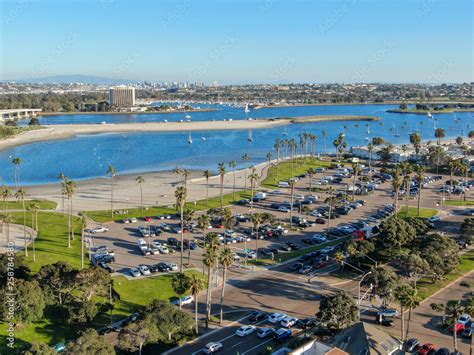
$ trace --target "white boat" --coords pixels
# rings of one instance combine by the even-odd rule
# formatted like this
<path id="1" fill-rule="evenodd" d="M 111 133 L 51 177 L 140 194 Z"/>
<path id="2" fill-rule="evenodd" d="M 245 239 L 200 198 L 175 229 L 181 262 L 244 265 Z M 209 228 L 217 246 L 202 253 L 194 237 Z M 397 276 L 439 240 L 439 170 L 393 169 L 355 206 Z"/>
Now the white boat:
<path id="1" fill-rule="evenodd" d="M 254 141 L 253 140 L 252 131 L 249 131 L 248 138 L 246 139 L 250 142 Z"/>
<path id="2" fill-rule="evenodd" d="M 187 114 L 185 116 L 186 119 L 191 119 L 191 115 Z"/>
<path id="3" fill-rule="evenodd" d="M 245 113 L 249 113 L 250 111 L 248 103 L 247 103 L 244 110 Z"/>
<path id="4" fill-rule="evenodd" d="M 427 116 L 430 120 L 432 118 L 432 114 L 429 112 L 428 111 Z"/>
<path id="5" fill-rule="evenodd" d="M 188 144 L 192 144 L 193 143 L 191 134 L 189 134 L 188 140 Z"/>

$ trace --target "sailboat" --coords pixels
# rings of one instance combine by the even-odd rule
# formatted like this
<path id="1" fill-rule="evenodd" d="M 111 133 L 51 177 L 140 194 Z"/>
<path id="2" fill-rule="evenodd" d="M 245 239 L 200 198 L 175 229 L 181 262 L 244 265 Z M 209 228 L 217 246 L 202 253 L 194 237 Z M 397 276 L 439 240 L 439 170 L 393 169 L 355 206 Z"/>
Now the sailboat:
<path id="1" fill-rule="evenodd" d="M 186 113 L 185 117 L 188 121 L 189 120 L 191 119 L 191 115 L 187 114 Z"/>
<path id="2" fill-rule="evenodd" d="M 370 136 L 370 128 L 367 124 L 367 137 L 365 139 L 366 141 L 370 141 L 369 134 Z"/>
<path id="3" fill-rule="evenodd" d="M 254 142 L 253 141 L 252 131 L 250 129 L 247 140 L 250 142 Z"/>
<path id="4" fill-rule="evenodd" d="M 394 137 L 400 137 L 400 135 L 397 128 L 396 128 L 394 123 L 393 122 L 393 126 L 392 128 L 394 133 Z"/>
<path id="5" fill-rule="evenodd" d="M 284 129 L 283 136 L 287 136 L 287 129 L 285 125 Z"/>
<path id="6" fill-rule="evenodd" d="M 192 144 L 193 143 L 191 134 L 190 132 L 188 139 L 188 144 Z"/>
<path id="7" fill-rule="evenodd" d="M 250 111 L 248 103 L 247 103 L 244 110 L 245 113 L 249 113 Z"/>

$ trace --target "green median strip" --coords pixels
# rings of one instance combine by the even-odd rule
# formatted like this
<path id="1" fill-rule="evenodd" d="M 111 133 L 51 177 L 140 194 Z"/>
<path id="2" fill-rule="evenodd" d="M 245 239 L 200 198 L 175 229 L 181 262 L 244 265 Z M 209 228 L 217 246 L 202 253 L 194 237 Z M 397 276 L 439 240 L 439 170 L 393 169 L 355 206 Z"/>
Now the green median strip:
<path id="1" fill-rule="evenodd" d="M 414 207 L 408 207 L 408 215 L 407 212 L 406 206 L 403 206 L 399 211 L 397 215 L 398 217 L 403 218 L 411 217 L 428 218 L 435 216 L 439 212 L 435 209 L 421 208 L 420 210 L 420 214 L 418 214 L 418 208 Z"/>
<path id="2" fill-rule="evenodd" d="M 456 200 L 450 200 L 452 201 L 447 201 L 443 202 L 447 205 L 452 206 L 474 206 L 474 200 L 468 200 L 464 201 Z"/>
<path id="3" fill-rule="evenodd" d="M 53 210 L 57 208 L 57 203 L 52 201 L 44 200 L 38 200 L 34 199 L 32 200 L 25 200 L 25 207 L 28 208 L 31 204 L 35 204 L 39 210 Z M 22 210 L 23 206 L 21 202 L 15 201 L 6 201 L 5 204 L 1 201 L 0 204 L 1 208 L 7 210 Z"/>

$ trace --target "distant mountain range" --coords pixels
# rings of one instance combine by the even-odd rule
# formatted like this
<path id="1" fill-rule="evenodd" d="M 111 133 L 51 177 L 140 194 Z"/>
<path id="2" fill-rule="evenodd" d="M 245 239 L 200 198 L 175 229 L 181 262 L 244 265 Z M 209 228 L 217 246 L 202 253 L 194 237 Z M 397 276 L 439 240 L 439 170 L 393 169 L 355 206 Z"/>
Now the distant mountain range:
<path id="1" fill-rule="evenodd" d="M 109 78 L 96 76 L 78 75 L 62 75 L 42 77 L 25 79 L 15 80 L 16 82 L 21 83 L 36 83 L 52 84 L 57 83 L 61 84 L 76 83 L 80 83 L 98 85 L 110 85 L 131 84 L 137 82 L 133 80 Z"/>

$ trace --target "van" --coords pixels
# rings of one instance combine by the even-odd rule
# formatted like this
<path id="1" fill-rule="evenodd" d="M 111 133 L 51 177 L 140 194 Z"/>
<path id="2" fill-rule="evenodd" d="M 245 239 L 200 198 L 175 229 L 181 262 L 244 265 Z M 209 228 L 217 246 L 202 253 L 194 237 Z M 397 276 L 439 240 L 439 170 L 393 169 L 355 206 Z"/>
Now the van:
<path id="1" fill-rule="evenodd" d="M 283 182 L 279 182 L 278 185 L 279 188 L 289 188 L 290 186 L 288 182 L 284 181 Z"/>
<path id="2" fill-rule="evenodd" d="M 258 200 L 262 200 L 266 199 L 267 195 L 265 192 L 258 192 L 257 194 L 256 192 L 255 199 Z"/>

